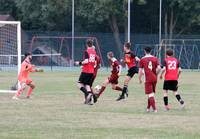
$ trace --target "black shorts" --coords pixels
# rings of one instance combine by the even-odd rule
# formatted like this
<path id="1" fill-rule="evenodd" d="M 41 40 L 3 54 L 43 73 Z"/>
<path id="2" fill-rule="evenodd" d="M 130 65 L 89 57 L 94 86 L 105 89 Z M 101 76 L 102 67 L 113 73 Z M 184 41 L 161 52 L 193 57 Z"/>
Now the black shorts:
<path id="1" fill-rule="evenodd" d="M 178 81 L 176 80 L 165 80 L 164 82 L 163 89 L 166 90 L 177 91 L 178 89 Z"/>
<path id="2" fill-rule="evenodd" d="M 131 67 L 128 71 L 127 76 L 131 77 L 131 79 L 134 75 L 134 74 L 138 73 L 138 67 L 134 66 L 136 67 Z"/>
<path id="3" fill-rule="evenodd" d="M 93 75 L 95 74 L 91 73 L 87 73 L 81 72 L 81 74 L 79 78 L 79 81 L 78 82 L 83 84 L 86 85 L 91 85 L 93 81 Z"/>

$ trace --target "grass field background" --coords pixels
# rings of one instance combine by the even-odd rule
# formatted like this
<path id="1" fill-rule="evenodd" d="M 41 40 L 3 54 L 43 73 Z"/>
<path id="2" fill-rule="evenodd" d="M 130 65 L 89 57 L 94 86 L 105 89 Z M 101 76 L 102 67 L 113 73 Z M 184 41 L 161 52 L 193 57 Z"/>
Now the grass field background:
<path id="1" fill-rule="evenodd" d="M 83 102 L 83 96 L 76 87 L 76 82 L 79 76 L 79 72 L 47 72 L 43 73 L 33 73 L 32 77 L 37 87 L 34 91 L 31 99 L 28 100 L 23 98 L 24 93 L 19 101 L 13 100 L 11 98 L 13 94 L 0 94 L 0 139 L 80 139 L 134 139 L 200 139 L 200 72 L 183 72 L 179 85 L 181 94 L 186 103 L 186 108 L 181 110 L 178 103 L 172 93 L 169 94 L 169 102 L 171 106 L 171 111 L 165 111 L 163 107 L 162 88 L 162 81 L 159 81 L 157 89 L 156 99 L 157 101 L 158 113 L 146 113 L 145 111 L 147 98 L 144 94 L 143 85 L 138 84 L 138 76 L 135 76 L 129 84 L 129 98 L 121 102 L 116 102 L 115 100 L 118 96 L 118 92 L 112 91 L 110 85 L 106 90 L 102 97 L 99 99 L 98 103 L 92 106 L 84 105 Z M 15 73 L 6 73 L 0 72 L 0 84 L 1 88 L 8 86 L 9 81 L 15 82 L 16 78 Z M 109 72 L 100 72 L 94 84 L 95 85 L 102 84 L 109 74 Z M 125 78 L 125 73 L 120 78 L 120 85 L 122 85 Z"/>

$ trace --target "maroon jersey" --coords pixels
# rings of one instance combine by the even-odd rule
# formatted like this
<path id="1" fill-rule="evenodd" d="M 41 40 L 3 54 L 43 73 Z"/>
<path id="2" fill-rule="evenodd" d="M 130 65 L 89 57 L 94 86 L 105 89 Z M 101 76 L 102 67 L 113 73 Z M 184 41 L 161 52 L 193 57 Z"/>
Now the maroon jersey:
<path id="1" fill-rule="evenodd" d="M 118 60 L 116 58 L 112 58 L 110 61 L 111 69 L 111 74 L 113 74 L 118 75 L 119 71 L 119 67 L 120 69 L 119 65 L 120 67 Z"/>
<path id="2" fill-rule="evenodd" d="M 178 71 L 179 67 L 179 62 L 176 58 L 172 57 L 169 57 L 165 59 L 164 62 L 163 66 L 165 66 L 166 67 L 165 80 L 178 80 L 178 75 L 179 69 Z"/>
<path id="3" fill-rule="evenodd" d="M 101 60 L 99 56 L 97 54 L 95 60 L 96 60 L 94 68 L 94 74 L 97 74 L 98 70 L 100 67 Z"/>
<path id="4" fill-rule="evenodd" d="M 83 65 L 82 70 L 82 72 L 87 73 L 94 73 L 95 60 L 96 56 L 96 51 L 92 48 L 88 48 L 85 52 L 84 56 L 84 60 L 87 59 L 88 59 L 88 63 Z"/>
<path id="5" fill-rule="evenodd" d="M 153 82 L 157 81 L 157 77 L 156 72 L 157 67 L 159 64 L 158 58 L 155 57 L 151 55 L 146 55 L 148 56 L 144 56 L 140 61 L 140 68 L 143 68 L 144 69 L 145 77 L 145 82 Z"/>
<path id="6" fill-rule="evenodd" d="M 136 66 L 136 62 L 135 55 L 134 53 L 130 51 L 130 52 L 125 53 L 124 61 L 127 65 L 129 69 Z"/>

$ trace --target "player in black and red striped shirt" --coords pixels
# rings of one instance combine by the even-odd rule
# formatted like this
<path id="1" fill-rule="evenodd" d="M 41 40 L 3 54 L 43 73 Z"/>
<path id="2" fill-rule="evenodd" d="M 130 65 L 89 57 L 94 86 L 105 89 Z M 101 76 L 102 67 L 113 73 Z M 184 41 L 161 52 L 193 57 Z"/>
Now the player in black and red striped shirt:
<path id="1" fill-rule="evenodd" d="M 124 57 L 124 61 L 128 67 L 128 72 L 126 78 L 124 82 L 124 86 L 122 92 L 122 93 L 117 100 L 118 101 L 123 100 L 121 99 L 125 99 L 125 93 L 128 98 L 128 84 L 129 82 L 136 73 L 138 73 L 138 67 L 136 66 L 136 62 L 141 60 L 132 52 L 130 48 L 131 48 L 131 43 L 127 42 L 129 43 L 125 43 L 124 46 L 124 50 L 125 54 Z"/>

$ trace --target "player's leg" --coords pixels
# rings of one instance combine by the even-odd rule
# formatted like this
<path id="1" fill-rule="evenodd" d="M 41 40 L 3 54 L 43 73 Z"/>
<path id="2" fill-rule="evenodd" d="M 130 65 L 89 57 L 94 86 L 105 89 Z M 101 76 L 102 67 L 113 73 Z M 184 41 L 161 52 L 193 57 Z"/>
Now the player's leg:
<path id="1" fill-rule="evenodd" d="M 168 91 L 170 88 L 170 86 L 169 81 L 164 81 L 163 88 L 163 98 L 165 109 L 168 110 L 170 109 L 168 103 Z"/>
<path id="2" fill-rule="evenodd" d="M 85 100 L 87 98 L 88 94 L 87 90 L 86 89 L 84 84 L 86 76 L 85 73 L 81 73 L 78 81 L 77 86 L 83 93 L 85 97 Z"/>
<path id="3" fill-rule="evenodd" d="M 164 105 L 166 110 L 169 110 L 170 108 L 168 104 L 168 90 L 163 90 L 163 97 Z"/>
<path id="4" fill-rule="evenodd" d="M 182 109 L 183 108 L 184 108 L 185 105 L 184 100 L 183 100 L 178 92 L 178 81 L 174 81 L 173 80 L 172 85 L 173 89 L 172 87 L 173 93 L 174 95 L 180 104 Z"/>
<path id="5" fill-rule="evenodd" d="M 122 91 L 123 89 L 117 84 L 112 84 L 112 88 L 113 90 Z"/>
<path id="6" fill-rule="evenodd" d="M 129 69 L 128 72 L 128 73 L 124 82 L 124 86 L 122 90 L 122 94 L 118 97 L 117 101 L 119 101 L 123 99 L 125 99 L 125 93 L 128 98 L 128 84 L 132 78 L 137 72 L 138 74 L 138 68 L 137 67 L 133 67 Z"/>
<path id="7" fill-rule="evenodd" d="M 119 100 L 125 99 L 125 94 L 126 94 L 128 98 L 128 84 L 132 77 L 128 75 L 127 74 L 125 81 L 124 80 L 124 85 L 122 90 L 122 94 L 118 97 L 116 101 L 121 101 Z"/>
<path id="8" fill-rule="evenodd" d="M 30 98 L 31 93 L 32 95 L 33 90 L 35 87 L 36 86 L 32 83 L 28 84 L 29 88 L 27 93 L 26 98 Z"/>
<path id="9" fill-rule="evenodd" d="M 20 87 L 16 93 L 12 98 L 12 99 L 16 99 L 17 101 L 18 98 L 25 89 L 26 88 L 26 84 L 23 80 L 21 83 L 20 81 Z"/>
<path id="10" fill-rule="evenodd" d="M 32 79 L 26 79 L 26 85 L 30 87 L 29 88 L 27 94 L 26 93 L 26 98 L 30 98 L 30 96 L 32 92 L 35 87 L 36 86 L 32 83 Z"/>
<path id="11" fill-rule="evenodd" d="M 106 88 L 106 87 L 109 83 L 109 79 L 106 79 L 103 84 L 98 94 L 98 97 L 100 97 L 103 93 Z"/>
<path id="12" fill-rule="evenodd" d="M 150 107 L 152 107 L 153 111 L 156 112 L 157 112 L 155 98 L 155 94 L 156 82 L 150 83 L 146 82 L 145 85 L 145 93 L 147 94 L 148 98 L 147 108 L 147 112 L 151 111 L 150 110 Z"/>

